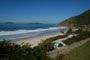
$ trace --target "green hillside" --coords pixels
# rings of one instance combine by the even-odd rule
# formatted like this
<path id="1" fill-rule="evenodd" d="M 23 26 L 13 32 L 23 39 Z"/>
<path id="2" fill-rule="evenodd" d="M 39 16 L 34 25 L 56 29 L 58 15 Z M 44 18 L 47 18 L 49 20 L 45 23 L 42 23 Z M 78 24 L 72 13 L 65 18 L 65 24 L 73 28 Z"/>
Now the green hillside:
<path id="1" fill-rule="evenodd" d="M 90 60 L 90 41 L 82 45 L 77 48 L 74 49 L 68 53 L 64 56 L 65 58 L 65 60 Z"/>

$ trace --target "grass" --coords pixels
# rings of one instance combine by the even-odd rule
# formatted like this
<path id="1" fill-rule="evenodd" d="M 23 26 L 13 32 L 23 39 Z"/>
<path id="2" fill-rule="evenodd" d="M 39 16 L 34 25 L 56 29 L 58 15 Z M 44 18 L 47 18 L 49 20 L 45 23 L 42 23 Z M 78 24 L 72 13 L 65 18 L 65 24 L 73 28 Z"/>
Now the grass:
<path id="1" fill-rule="evenodd" d="M 90 60 L 90 41 L 88 41 L 88 42 L 76 48 L 64 55 L 65 60 Z"/>

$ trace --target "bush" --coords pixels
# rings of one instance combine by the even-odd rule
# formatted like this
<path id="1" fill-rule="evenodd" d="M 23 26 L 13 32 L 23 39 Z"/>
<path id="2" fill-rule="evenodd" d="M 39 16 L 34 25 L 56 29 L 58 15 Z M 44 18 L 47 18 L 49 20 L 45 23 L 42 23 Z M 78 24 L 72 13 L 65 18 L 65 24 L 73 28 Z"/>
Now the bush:
<path id="1" fill-rule="evenodd" d="M 48 60 L 49 59 L 46 54 L 46 52 L 38 47 L 33 48 L 29 47 L 31 46 L 27 44 L 22 46 L 15 44 L 14 44 L 9 41 L 2 41 L 4 42 L 0 42 L 0 60 Z"/>
<path id="2" fill-rule="evenodd" d="M 80 34 L 76 37 L 73 37 L 66 40 L 63 42 L 66 43 L 68 45 L 72 44 L 72 43 L 80 41 L 90 37 L 90 32 L 88 31 L 82 31 L 78 33 Z"/>

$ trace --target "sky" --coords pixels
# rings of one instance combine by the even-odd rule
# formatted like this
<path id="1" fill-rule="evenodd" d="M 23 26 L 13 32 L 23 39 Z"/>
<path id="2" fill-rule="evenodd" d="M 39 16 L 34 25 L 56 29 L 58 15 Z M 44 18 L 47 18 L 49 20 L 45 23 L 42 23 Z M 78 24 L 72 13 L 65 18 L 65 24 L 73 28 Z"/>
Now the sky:
<path id="1" fill-rule="evenodd" d="M 60 22 L 71 17 L 71 16 L 75 16 L 78 15 L 87 10 L 90 9 L 90 0 L 0 0 L 0 22 L 19 22 L 23 23 L 36 22 L 34 23 L 38 22 L 43 23 L 48 23 L 55 24 Z"/>

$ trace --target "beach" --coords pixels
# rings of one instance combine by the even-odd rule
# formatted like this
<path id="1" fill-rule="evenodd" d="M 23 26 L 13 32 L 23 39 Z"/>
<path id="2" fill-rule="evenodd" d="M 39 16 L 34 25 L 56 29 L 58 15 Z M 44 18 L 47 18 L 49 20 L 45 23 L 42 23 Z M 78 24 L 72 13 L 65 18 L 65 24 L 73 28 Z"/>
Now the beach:
<path id="1" fill-rule="evenodd" d="M 68 28 L 68 27 L 61 26 L 59 27 L 53 24 L 23 24 L 15 23 L 17 24 L 13 23 L 15 24 L 1 24 L 0 27 L 1 25 L 0 37 L 0 41 L 6 40 L 10 40 L 12 42 L 20 45 L 28 43 L 29 44 L 33 47 L 36 46 L 43 41 L 47 39 L 55 36 L 62 35 L 62 33 L 61 32 L 69 29 Z M 5 28 L 2 27 L 3 25 L 4 27 Z"/>
<path id="2" fill-rule="evenodd" d="M 36 46 L 43 41 L 44 41 L 49 38 L 54 37 L 60 35 L 62 35 L 62 33 L 58 32 L 59 33 L 49 34 L 40 36 L 29 38 L 24 39 L 20 40 L 16 40 L 13 42 L 20 45 L 24 44 L 28 44 L 27 43 L 31 45 L 31 47 L 35 47 Z"/>

